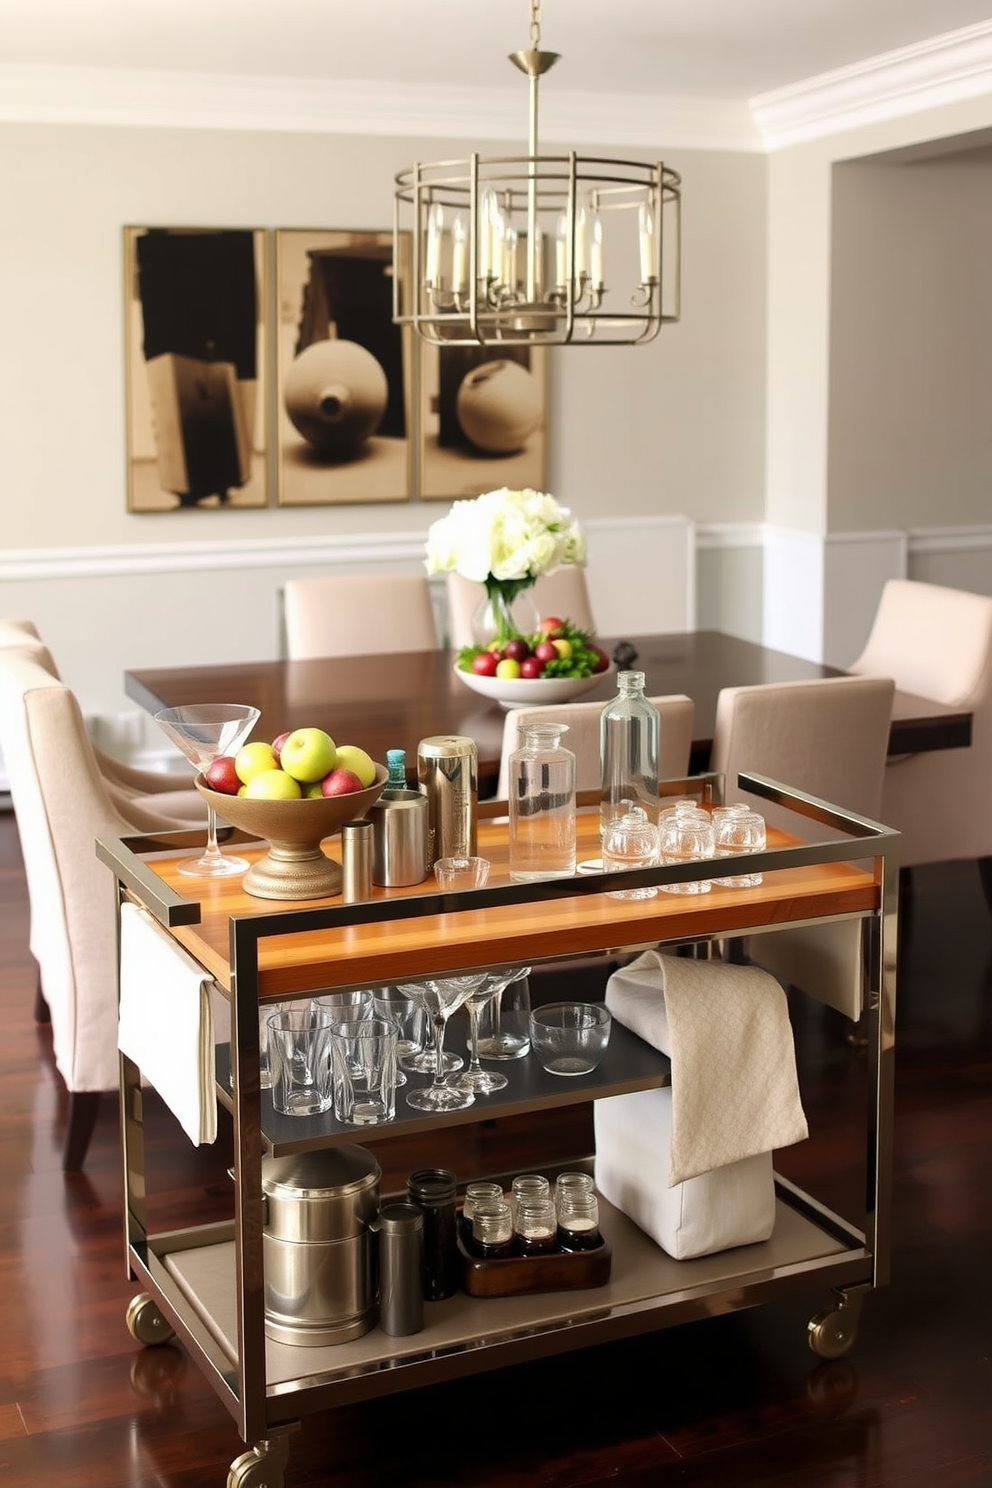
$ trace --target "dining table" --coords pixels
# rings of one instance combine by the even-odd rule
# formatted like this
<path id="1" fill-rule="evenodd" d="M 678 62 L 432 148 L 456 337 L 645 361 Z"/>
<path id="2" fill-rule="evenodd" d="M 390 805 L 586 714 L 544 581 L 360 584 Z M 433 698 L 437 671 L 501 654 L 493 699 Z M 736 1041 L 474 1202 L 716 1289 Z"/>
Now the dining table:
<path id="1" fill-rule="evenodd" d="M 455 653 L 445 649 L 355 656 L 210 663 L 126 671 L 124 681 L 127 697 L 151 713 L 166 707 L 215 701 L 251 703 L 262 711 L 255 737 L 271 736 L 300 727 L 321 727 L 338 743 L 354 743 L 384 761 L 387 749 L 404 749 L 411 774 L 422 738 L 451 734 L 472 736 L 478 748 L 480 782 L 494 783 L 500 766 L 505 708 L 473 691 L 455 673 Z M 719 693 L 723 687 L 804 680 L 844 675 L 842 670 L 713 629 L 598 639 L 607 654 L 620 656 L 625 667 L 645 671 L 647 695 L 688 694 L 695 704 L 691 768 L 695 773 L 708 767 Z M 889 745 L 890 755 L 970 746 L 972 717 L 970 711 L 896 691 Z M 617 693 L 616 671 L 612 667 L 581 700 L 607 702 Z"/>

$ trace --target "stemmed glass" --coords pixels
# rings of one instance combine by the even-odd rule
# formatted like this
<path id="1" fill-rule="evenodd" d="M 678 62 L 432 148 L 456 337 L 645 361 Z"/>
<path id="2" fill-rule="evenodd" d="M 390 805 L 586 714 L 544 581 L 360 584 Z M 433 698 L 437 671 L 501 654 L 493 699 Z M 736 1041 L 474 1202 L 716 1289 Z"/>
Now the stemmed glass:
<path id="1" fill-rule="evenodd" d="M 489 1001 L 500 994 L 513 982 L 529 974 L 531 968 L 522 966 L 485 973 L 484 983 L 469 995 L 466 1002 L 470 1023 L 470 1061 L 468 1069 L 449 1083 L 453 1088 L 470 1091 L 476 1094 L 487 1094 L 505 1088 L 508 1083 L 507 1077 L 495 1071 L 483 1070 L 480 1063 L 479 1042 L 480 1013 Z"/>
<path id="2" fill-rule="evenodd" d="M 162 709 L 154 715 L 156 722 L 200 773 L 218 756 L 235 754 L 248 737 L 260 715 L 260 710 L 250 705 L 201 703 Z M 217 842 L 216 812 L 208 805 L 206 849 L 201 856 L 183 860 L 177 866 L 179 872 L 193 876 L 226 876 L 245 872 L 250 865 L 246 859 L 222 853 Z"/>
<path id="3" fill-rule="evenodd" d="M 474 1096 L 470 1090 L 458 1090 L 446 1083 L 443 1043 L 448 1019 L 485 981 L 486 972 L 462 976 L 429 978 L 419 982 L 399 985 L 400 991 L 425 1009 L 433 1029 L 435 1061 L 432 1085 L 410 1091 L 406 1097 L 407 1104 L 416 1109 L 431 1112 L 461 1110 L 473 1104 Z"/>

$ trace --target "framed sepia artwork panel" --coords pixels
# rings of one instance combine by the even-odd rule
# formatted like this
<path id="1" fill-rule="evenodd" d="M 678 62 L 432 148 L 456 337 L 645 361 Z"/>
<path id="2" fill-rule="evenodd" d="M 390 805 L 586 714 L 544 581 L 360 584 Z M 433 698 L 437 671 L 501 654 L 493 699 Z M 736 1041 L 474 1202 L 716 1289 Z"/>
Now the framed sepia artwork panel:
<path id="1" fill-rule="evenodd" d="M 404 501 L 411 497 L 412 441 L 410 434 L 412 411 L 410 336 L 393 323 L 393 245 L 391 232 L 347 230 L 316 231 L 283 229 L 276 232 L 278 496 L 280 506 Z"/>
<path id="2" fill-rule="evenodd" d="M 197 508 L 242 508 L 268 505 L 266 378 L 266 238 L 263 230 L 144 227 L 124 228 L 126 422 L 128 510 L 141 513 Z"/>
<path id="3" fill-rule="evenodd" d="M 547 466 L 547 355 L 544 349 L 517 346 L 465 347 L 437 347 L 423 342 L 420 348 L 419 496 L 426 499 L 472 498 L 487 490 L 503 487 L 545 489 Z"/>

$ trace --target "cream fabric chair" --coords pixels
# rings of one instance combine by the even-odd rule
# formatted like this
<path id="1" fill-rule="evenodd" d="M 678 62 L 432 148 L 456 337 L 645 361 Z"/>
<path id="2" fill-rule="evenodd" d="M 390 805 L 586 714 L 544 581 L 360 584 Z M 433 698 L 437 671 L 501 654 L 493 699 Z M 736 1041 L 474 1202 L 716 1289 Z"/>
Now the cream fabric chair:
<path id="1" fill-rule="evenodd" d="M 162 771 L 144 770 L 119 761 L 93 745 L 93 752 L 111 798 L 133 821 L 137 830 L 150 831 L 204 827 L 206 818 L 203 802 L 193 787 L 182 783 L 185 778 Z M 0 618 L 0 652 L 12 647 L 26 649 L 55 679 L 62 680 L 50 651 L 41 639 L 33 621 Z"/>
<path id="2" fill-rule="evenodd" d="M 751 770 L 873 820 L 881 822 L 882 790 L 895 686 L 891 678 L 841 677 L 789 683 L 764 684 L 722 689 L 718 699 L 710 769 L 724 774 L 726 800 L 746 800 L 772 824 L 799 837 L 838 835 L 737 787 L 738 771 Z M 863 1000 L 860 924 L 840 922 L 834 925 L 804 927 L 751 937 L 748 948 L 751 959 L 857 1021 Z"/>
<path id="3" fill-rule="evenodd" d="M 284 587 L 284 618 L 287 653 L 290 659 L 436 650 L 438 643 L 429 583 L 425 574 L 346 574 L 289 579 Z"/>
<path id="4" fill-rule="evenodd" d="M 528 592 L 540 616 L 556 616 L 569 619 L 578 628 L 593 632 L 596 628 L 584 569 L 576 565 L 569 565 L 540 577 Z M 448 573 L 447 578 L 448 625 L 449 644 L 454 649 L 473 644 L 473 616 L 485 597 L 484 586 L 457 573 Z"/>
<path id="5" fill-rule="evenodd" d="M 160 828 L 141 810 L 121 811 L 109 793 L 74 693 L 53 675 L 34 648 L 0 648 L 0 738 L 22 849 L 31 910 L 31 950 L 36 959 L 50 1015 L 56 1065 L 69 1093 L 69 1111 L 62 1166 L 72 1172 L 82 1167 L 103 1090 L 117 1090 L 117 983 L 114 880 L 111 872 L 95 857 L 94 838 Z"/>
<path id="6" fill-rule="evenodd" d="M 928 752 L 889 759 L 885 771 L 880 811 L 882 821 L 903 833 L 901 860 L 904 866 L 961 859 L 977 859 L 987 900 L 992 907 L 992 598 L 912 580 L 891 580 L 886 583 L 865 649 L 849 670 L 864 676 L 892 676 L 899 690 L 973 711 L 972 743 L 969 748 Z"/>
<path id="7" fill-rule="evenodd" d="M 508 758 L 519 745 L 519 727 L 521 719 L 533 722 L 558 722 L 567 724 L 568 730 L 561 743 L 576 756 L 576 787 L 579 791 L 598 789 L 601 783 L 600 720 L 605 703 L 599 701 L 509 709 L 505 717 L 500 771 L 496 797 L 506 799 L 508 788 Z M 651 701 L 659 711 L 660 723 L 659 746 L 659 779 L 676 779 L 687 775 L 693 734 L 694 704 L 689 697 L 682 695 L 652 696 Z"/>

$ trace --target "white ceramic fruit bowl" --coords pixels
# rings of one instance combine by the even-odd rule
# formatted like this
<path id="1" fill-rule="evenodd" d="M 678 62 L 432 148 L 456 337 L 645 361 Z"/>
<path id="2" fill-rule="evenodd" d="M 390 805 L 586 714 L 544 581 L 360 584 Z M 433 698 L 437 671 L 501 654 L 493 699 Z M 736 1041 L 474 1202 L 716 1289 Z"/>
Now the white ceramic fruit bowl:
<path id="1" fill-rule="evenodd" d="M 592 690 L 615 670 L 612 664 L 603 671 L 583 678 L 523 678 L 511 679 L 480 675 L 462 670 L 456 665 L 454 669 L 457 678 L 476 693 L 499 703 L 505 708 L 563 703 L 573 700 Z"/>
<path id="2" fill-rule="evenodd" d="M 366 789 L 329 797 L 306 798 L 286 800 L 231 795 L 209 789 L 200 773 L 195 778 L 196 789 L 221 820 L 269 843 L 269 853 L 250 868 L 241 882 L 245 891 L 257 897 L 282 900 L 316 899 L 336 894 L 341 890 L 342 871 L 340 865 L 324 856 L 321 841 L 337 833 L 344 822 L 362 818 L 381 793 L 387 778 L 386 767 L 377 763 L 375 784 Z"/>

